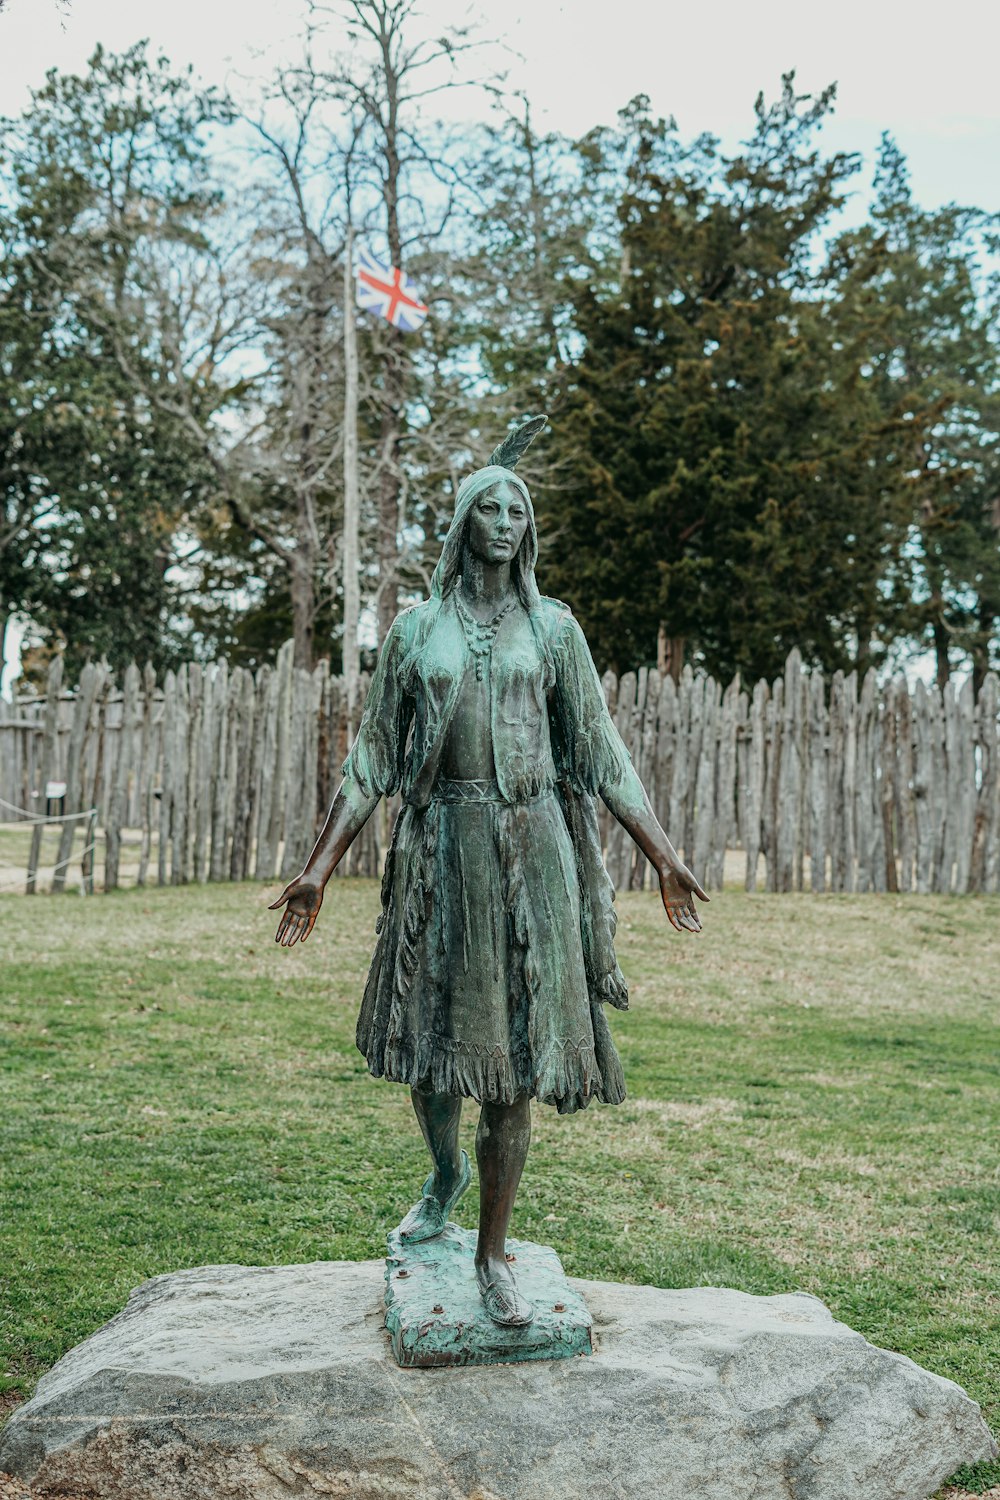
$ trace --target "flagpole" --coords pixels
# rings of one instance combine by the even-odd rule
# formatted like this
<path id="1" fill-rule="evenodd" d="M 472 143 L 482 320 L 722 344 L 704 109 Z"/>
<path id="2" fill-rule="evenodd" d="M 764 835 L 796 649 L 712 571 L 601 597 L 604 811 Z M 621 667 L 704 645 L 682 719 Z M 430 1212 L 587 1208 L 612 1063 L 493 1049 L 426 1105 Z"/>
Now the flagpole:
<path id="1" fill-rule="evenodd" d="M 355 709 L 359 677 L 358 626 L 360 607 L 359 568 L 359 497 L 357 420 L 358 398 L 358 370 L 353 253 L 354 239 L 353 225 L 347 224 L 344 264 L 344 332 L 345 378 L 343 459 L 344 487 L 344 513 L 342 546 L 343 568 L 343 668 L 348 708 L 348 734 L 353 739 Z"/>

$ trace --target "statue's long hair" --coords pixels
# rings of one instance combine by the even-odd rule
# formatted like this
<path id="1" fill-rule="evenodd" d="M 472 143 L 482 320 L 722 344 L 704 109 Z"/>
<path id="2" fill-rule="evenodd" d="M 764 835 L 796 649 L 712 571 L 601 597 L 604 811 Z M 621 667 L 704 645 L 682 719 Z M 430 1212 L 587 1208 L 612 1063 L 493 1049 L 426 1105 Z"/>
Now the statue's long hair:
<path id="1" fill-rule="evenodd" d="M 508 467 L 494 462 L 476 471 L 462 482 L 457 495 L 454 515 L 445 540 L 440 558 L 432 576 L 431 589 L 432 598 L 443 601 L 454 588 L 460 574 L 470 511 L 477 498 L 501 480 L 515 485 L 523 497 L 527 516 L 527 531 L 511 564 L 511 578 L 520 601 L 529 613 L 539 605 L 540 597 L 534 572 L 537 559 L 537 532 L 532 502 L 525 482 Z"/>

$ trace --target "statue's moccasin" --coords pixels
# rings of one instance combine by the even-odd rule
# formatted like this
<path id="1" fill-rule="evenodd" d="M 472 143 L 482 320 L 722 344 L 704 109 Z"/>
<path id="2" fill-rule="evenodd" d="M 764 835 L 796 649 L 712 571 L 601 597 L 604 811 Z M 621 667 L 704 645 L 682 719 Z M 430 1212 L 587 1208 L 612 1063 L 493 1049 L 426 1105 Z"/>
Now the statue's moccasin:
<path id="1" fill-rule="evenodd" d="M 422 1198 L 406 1215 L 400 1225 L 398 1232 L 401 1240 L 412 1244 L 433 1238 L 443 1232 L 451 1212 L 470 1184 L 471 1176 L 471 1165 L 467 1154 L 463 1149 L 459 1179 L 451 1195 L 442 1204 L 433 1193 L 433 1173 L 429 1176 L 424 1186 Z"/>
<path id="2" fill-rule="evenodd" d="M 477 1281 L 487 1314 L 493 1322 L 501 1326 L 514 1327 L 527 1327 L 534 1319 L 534 1307 L 520 1292 L 511 1273 L 503 1280 L 490 1281 L 485 1270 L 477 1267 L 476 1273 Z"/>

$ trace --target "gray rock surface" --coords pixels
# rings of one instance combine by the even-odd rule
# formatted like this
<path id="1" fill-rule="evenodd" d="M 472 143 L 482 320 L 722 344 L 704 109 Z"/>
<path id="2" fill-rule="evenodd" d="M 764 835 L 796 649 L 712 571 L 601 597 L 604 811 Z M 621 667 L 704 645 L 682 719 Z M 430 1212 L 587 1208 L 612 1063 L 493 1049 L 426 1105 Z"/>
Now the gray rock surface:
<path id="1" fill-rule="evenodd" d="M 546 1362 L 439 1370 L 400 1370 L 391 1356 L 383 1324 L 383 1262 L 263 1268 L 207 1267 L 154 1278 L 134 1292 L 122 1313 L 55 1365 L 0 1438 L 0 1469 L 31 1481 L 39 1493 L 70 1492 L 116 1500 L 283 1500 L 327 1495 L 352 1500 L 762 1500 L 924 1500 L 955 1468 L 996 1452 L 977 1407 L 955 1384 L 866 1342 L 806 1293 L 762 1298 L 722 1289 L 671 1290 L 577 1281 L 593 1315 L 598 1350 L 592 1356 Z"/>

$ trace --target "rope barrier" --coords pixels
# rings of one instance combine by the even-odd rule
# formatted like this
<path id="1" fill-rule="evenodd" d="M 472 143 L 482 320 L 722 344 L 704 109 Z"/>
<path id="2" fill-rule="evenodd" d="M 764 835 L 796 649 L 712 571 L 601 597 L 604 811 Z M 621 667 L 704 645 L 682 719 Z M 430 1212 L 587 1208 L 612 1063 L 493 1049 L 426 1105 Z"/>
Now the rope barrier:
<path id="1" fill-rule="evenodd" d="M 81 851 L 76 851 L 65 860 L 56 862 L 50 869 L 53 875 L 60 869 L 67 865 L 72 861 L 85 859 L 87 855 L 92 853 L 98 847 L 96 838 Z M 24 885 L 24 877 L 20 877 L 14 882 L 0 882 L 0 892 L 7 891 L 23 891 Z M 86 878 L 81 874 L 79 881 L 81 895 L 86 895 Z"/>
<path id="2" fill-rule="evenodd" d="M 7 801 L 0 796 L 0 806 L 20 814 L 23 821 L 35 824 L 54 824 L 81 818 L 88 818 L 97 814 L 98 809 L 94 807 L 75 813 L 49 816 L 35 814 Z"/>
<path id="3" fill-rule="evenodd" d="M 56 862 L 52 867 L 53 874 L 73 861 L 79 860 L 82 862 L 88 854 L 95 850 L 97 842 L 96 838 L 81 851 L 75 851 L 64 860 Z"/>
<path id="4" fill-rule="evenodd" d="M 98 810 L 96 806 L 73 813 L 49 816 L 35 814 L 0 797 L 0 807 L 19 814 L 23 824 L 50 826 L 80 819 L 89 819 L 94 830 Z M 53 878 L 71 863 L 80 860 L 82 868 L 88 855 L 93 855 L 98 841 L 95 836 L 81 851 L 73 850 L 65 859 L 56 861 L 51 868 Z M 93 885 L 93 862 L 91 869 L 80 877 L 80 895 L 88 895 L 88 882 L 92 893 Z M 28 873 L 29 885 L 38 878 L 38 868 L 29 866 Z M 14 889 L 13 885 L 4 883 L 0 889 Z"/>

